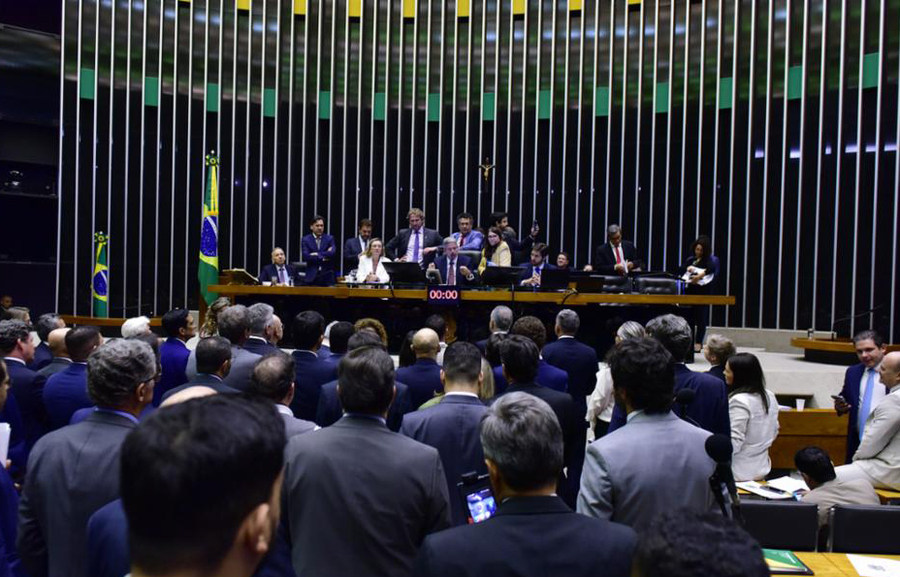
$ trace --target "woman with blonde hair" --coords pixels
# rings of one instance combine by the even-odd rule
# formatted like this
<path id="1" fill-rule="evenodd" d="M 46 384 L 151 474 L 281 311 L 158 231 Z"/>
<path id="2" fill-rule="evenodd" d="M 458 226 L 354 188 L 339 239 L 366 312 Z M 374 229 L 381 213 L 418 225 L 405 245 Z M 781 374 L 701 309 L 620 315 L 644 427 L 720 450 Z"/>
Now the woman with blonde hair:
<path id="1" fill-rule="evenodd" d="M 356 274 L 355 281 L 358 283 L 386 283 L 390 282 L 390 277 L 382 264 L 391 260 L 384 256 L 384 248 L 382 240 L 378 238 L 372 238 L 369 242 L 366 251 L 359 256 L 359 263 Z"/>
<path id="2" fill-rule="evenodd" d="M 217 317 L 223 310 L 232 304 L 229 297 L 218 297 L 207 309 L 205 319 L 199 331 L 199 338 L 205 338 L 218 335 Z"/>

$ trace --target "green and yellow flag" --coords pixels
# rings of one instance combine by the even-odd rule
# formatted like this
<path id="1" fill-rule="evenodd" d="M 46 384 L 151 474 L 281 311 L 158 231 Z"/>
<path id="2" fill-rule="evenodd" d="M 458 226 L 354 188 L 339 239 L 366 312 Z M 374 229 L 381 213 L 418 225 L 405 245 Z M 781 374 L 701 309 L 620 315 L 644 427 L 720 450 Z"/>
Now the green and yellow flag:
<path id="1" fill-rule="evenodd" d="M 217 172 L 219 160 L 213 153 L 206 156 L 206 163 L 208 170 L 203 212 L 198 273 L 201 295 L 209 306 L 219 295 L 209 291 L 209 286 L 218 283 L 218 256 L 217 247 L 218 225 L 218 205 Z"/>
<path id="2" fill-rule="evenodd" d="M 92 280 L 92 309 L 93 317 L 105 318 L 109 318 L 108 303 L 109 279 L 107 250 L 108 236 L 101 232 L 94 233 L 95 251 L 95 256 Z"/>

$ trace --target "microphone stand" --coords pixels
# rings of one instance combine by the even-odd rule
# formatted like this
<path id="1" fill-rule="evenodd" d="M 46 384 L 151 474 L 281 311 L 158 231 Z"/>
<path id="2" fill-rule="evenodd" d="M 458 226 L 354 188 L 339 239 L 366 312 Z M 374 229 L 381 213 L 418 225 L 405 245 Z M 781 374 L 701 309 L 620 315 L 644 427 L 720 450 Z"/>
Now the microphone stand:
<path id="1" fill-rule="evenodd" d="M 709 479 L 710 487 L 715 497 L 723 516 L 733 519 L 743 526 L 744 520 L 740 506 L 740 499 L 732 477 L 727 476 L 723 480 L 723 475 L 720 476 L 719 467 L 730 467 L 730 463 L 718 463 L 714 473 Z M 730 515 L 725 496 L 728 495 L 730 503 Z"/>

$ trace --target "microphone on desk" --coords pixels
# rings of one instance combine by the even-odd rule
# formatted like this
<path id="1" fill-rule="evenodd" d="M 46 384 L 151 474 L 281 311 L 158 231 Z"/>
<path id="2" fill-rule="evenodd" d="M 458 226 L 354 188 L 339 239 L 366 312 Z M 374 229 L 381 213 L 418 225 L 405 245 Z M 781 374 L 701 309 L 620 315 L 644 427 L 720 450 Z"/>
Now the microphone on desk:
<path id="1" fill-rule="evenodd" d="M 720 434 L 713 434 L 705 441 L 705 449 L 708 456 L 716 462 L 716 468 L 709 480 L 711 489 L 723 514 L 737 521 L 743 525 L 743 519 L 740 509 L 740 502 L 731 467 L 731 461 L 733 449 L 731 439 L 727 436 Z M 731 505 L 731 513 L 730 516 L 725 501 L 726 494 L 730 497 Z"/>

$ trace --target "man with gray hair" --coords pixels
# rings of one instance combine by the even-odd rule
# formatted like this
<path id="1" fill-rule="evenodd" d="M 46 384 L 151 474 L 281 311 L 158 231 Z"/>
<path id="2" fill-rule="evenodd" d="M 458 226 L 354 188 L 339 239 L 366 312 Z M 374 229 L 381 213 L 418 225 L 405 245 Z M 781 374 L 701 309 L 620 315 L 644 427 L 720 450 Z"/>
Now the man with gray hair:
<path id="1" fill-rule="evenodd" d="M 498 305 L 491 310 L 489 322 L 489 329 L 491 334 L 507 334 L 512 326 L 514 319 L 513 311 L 508 306 L 502 305 Z M 482 355 L 485 355 L 488 338 L 475 343 Z"/>
<path id="2" fill-rule="evenodd" d="M 152 332 L 150 328 L 150 319 L 145 316 L 138 316 L 140 317 L 129 318 L 122 324 L 121 331 L 122 338 L 131 338 L 146 334 L 150 334 Z"/>
<path id="3" fill-rule="evenodd" d="M 152 400 L 157 372 L 157 361 L 152 348 L 141 340 L 113 340 L 99 347 L 87 360 L 87 392 L 97 407 L 85 420 L 45 435 L 35 445 L 30 456 L 19 509 L 19 528 L 17 543 L 23 566 L 29 574 L 51 577 L 87 577 L 86 525 L 90 515 L 100 507 L 119 496 L 119 456 L 121 443 L 137 425 L 139 415 Z"/>
<path id="4" fill-rule="evenodd" d="M 708 334 L 703 350 L 703 354 L 712 367 L 706 372 L 720 379 L 725 382 L 724 371 L 725 364 L 732 355 L 736 354 L 736 348 L 732 340 L 720 334 Z"/>
<path id="5" fill-rule="evenodd" d="M 244 346 L 246 350 L 259 355 L 264 356 L 278 352 L 278 348 L 270 342 L 276 330 L 274 309 L 271 305 L 264 303 L 256 303 L 248 307 L 250 318 L 250 335 Z"/>
<path id="6" fill-rule="evenodd" d="M 731 435 L 726 384 L 716 377 L 705 373 L 696 372 L 687 368 L 685 361 L 693 343 L 693 339 L 690 327 L 684 318 L 671 314 L 657 316 L 646 324 L 647 334 L 660 342 L 675 360 L 675 381 L 674 392 L 676 396 L 681 389 L 690 389 L 693 393 L 693 399 L 677 410 L 678 416 L 708 431 L 729 436 Z M 626 421 L 625 411 L 618 404 L 613 412 L 609 430 L 611 432 L 625 425 Z"/>
<path id="7" fill-rule="evenodd" d="M 49 346 L 48 340 L 50 332 L 56 329 L 65 327 L 65 323 L 59 315 L 55 313 L 46 313 L 39 316 L 34 328 L 42 342 L 35 348 L 34 359 L 28 367 L 35 371 L 39 371 L 51 363 L 54 356 Z"/>
<path id="8" fill-rule="evenodd" d="M 596 248 L 594 264 L 585 267 L 586 271 L 594 270 L 606 275 L 626 275 L 633 271 L 640 271 L 643 264 L 638 257 L 637 251 L 633 243 L 622 239 L 622 231 L 618 224 L 612 224 L 607 227 L 607 234 L 608 242 Z"/>
<path id="9" fill-rule="evenodd" d="M 439 256 L 434 262 L 428 265 L 428 270 L 435 270 L 439 271 L 442 284 L 449 285 L 460 285 L 472 283 L 476 279 L 475 274 L 470 268 L 470 262 L 468 257 L 459 255 L 459 246 L 457 240 L 452 237 L 446 237 L 443 241 L 443 255 Z"/>
<path id="10" fill-rule="evenodd" d="M 455 528 L 428 536 L 419 551 L 413 576 L 461 576 L 490 574 L 494 576 L 544 575 L 593 576 L 599 574 L 624 577 L 629 575 L 636 534 L 631 528 L 607 521 L 576 514 L 556 495 L 556 483 L 563 466 L 563 434 L 554 412 L 545 401 L 526 393 L 509 393 L 497 399 L 488 410 L 482 422 L 480 437 L 497 508 L 495 516 L 485 522 Z"/>
<path id="11" fill-rule="evenodd" d="M 219 335 L 229 340 L 232 348 L 231 368 L 222 384 L 240 391 L 246 391 L 249 387 L 250 376 L 254 366 L 261 356 L 246 349 L 244 347 L 250 335 L 250 314 L 246 306 L 240 305 L 233 305 L 223 310 L 217 317 Z M 197 374 L 197 366 L 196 351 L 192 351 L 187 366 L 187 376 L 191 381 Z"/>

